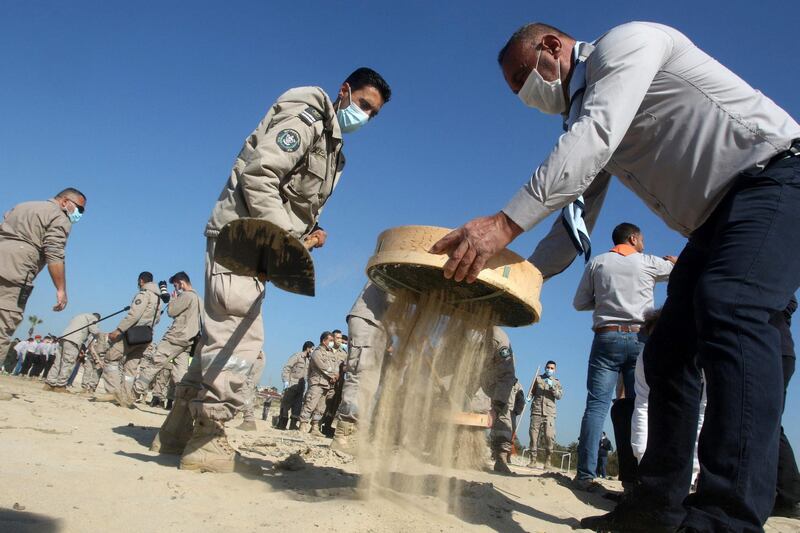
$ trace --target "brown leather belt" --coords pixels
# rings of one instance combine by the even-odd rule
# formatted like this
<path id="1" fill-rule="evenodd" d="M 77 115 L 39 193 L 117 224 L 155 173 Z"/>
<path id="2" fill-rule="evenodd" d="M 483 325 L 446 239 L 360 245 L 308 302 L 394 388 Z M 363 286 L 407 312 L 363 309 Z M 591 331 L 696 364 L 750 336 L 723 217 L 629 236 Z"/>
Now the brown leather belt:
<path id="1" fill-rule="evenodd" d="M 638 333 L 642 327 L 638 325 L 610 325 L 596 328 L 592 328 L 595 333 L 612 332 Z"/>

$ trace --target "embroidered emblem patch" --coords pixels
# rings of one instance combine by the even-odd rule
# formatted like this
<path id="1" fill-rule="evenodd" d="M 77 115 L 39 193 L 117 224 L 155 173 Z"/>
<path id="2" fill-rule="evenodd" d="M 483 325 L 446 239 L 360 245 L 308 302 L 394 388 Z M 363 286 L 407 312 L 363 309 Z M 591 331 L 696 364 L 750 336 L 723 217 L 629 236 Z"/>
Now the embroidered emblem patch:
<path id="1" fill-rule="evenodd" d="M 279 132 L 276 137 L 276 142 L 281 149 L 286 152 L 294 152 L 300 147 L 300 134 L 295 129 L 284 129 Z"/>
<path id="2" fill-rule="evenodd" d="M 135 301 L 135 305 L 140 305 L 141 303 L 141 299 L 136 299 Z"/>

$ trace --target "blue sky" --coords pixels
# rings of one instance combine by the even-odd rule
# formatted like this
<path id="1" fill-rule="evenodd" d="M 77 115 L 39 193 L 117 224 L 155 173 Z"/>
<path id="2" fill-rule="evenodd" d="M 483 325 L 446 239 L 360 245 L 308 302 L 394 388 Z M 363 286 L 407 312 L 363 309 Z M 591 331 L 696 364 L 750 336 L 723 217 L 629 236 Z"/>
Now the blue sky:
<path id="1" fill-rule="evenodd" d="M 588 41 L 617 24 L 636 19 L 670 24 L 798 118 L 797 74 L 786 68 L 794 58 L 796 24 L 791 16 L 766 16 L 785 12 L 785 2 L 763 1 L 755 13 L 751 3 L 714 1 L 640 2 L 364 2 L 47 2 L 7 0 L 0 7 L 0 174 L 3 184 L 0 211 L 26 200 L 47 198 L 64 186 L 76 186 L 88 194 L 87 213 L 70 236 L 67 267 L 70 304 L 64 313 L 53 313 L 54 289 L 43 272 L 27 308 L 45 319 L 44 331 L 60 332 L 73 314 L 89 311 L 110 312 L 130 303 L 138 272 L 150 269 L 159 280 L 185 269 L 202 289 L 205 223 L 243 141 L 279 94 L 294 86 L 319 85 L 332 94 L 351 70 L 366 64 L 384 74 L 395 94 L 376 121 L 346 139 L 347 169 L 320 222 L 330 232 L 327 246 L 315 252 L 318 297 L 311 299 L 270 289 L 265 306 L 267 366 L 261 383 L 278 385 L 280 368 L 286 358 L 323 329 L 345 328 L 344 318 L 365 280 L 364 267 L 380 230 L 408 223 L 455 227 L 473 216 L 493 213 L 503 207 L 553 145 L 560 132 L 560 120 L 524 107 L 505 85 L 496 62 L 497 52 L 517 26 L 533 20 L 546 21 Z M 577 263 L 544 287 L 542 323 L 510 331 L 521 381 L 528 383 L 538 365 L 556 359 L 566 395 L 559 405 L 558 441 L 576 440 L 585 399 L 586 362 L 592 338 L 590 314 L 574 312 L 570 304 L 583 267 Z M 598 252 L 610 247 L 610 229 L 625 219 L 644 228 L 649 253 L 677 254 L 685 241 L 665 227 L 637 198 L 615 182 L 592 239 Z M 511 248 L 526 257 L 547 229 L 549 221 L 513 242 Z M 800 390 L 795 382 L 790 389 L 786 420 L 800 417 Z M 787 428 L 791 440 L 800 443 L 800 428 Z"/>

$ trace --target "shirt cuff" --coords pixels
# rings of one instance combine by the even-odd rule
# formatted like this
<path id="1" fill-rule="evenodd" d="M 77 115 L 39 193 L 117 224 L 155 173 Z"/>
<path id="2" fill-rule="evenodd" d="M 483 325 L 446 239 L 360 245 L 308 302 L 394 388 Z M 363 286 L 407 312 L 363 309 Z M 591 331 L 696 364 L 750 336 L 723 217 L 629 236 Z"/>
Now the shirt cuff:
<path id="1" fill-rule="evenodd" d="M 502 210 L 506 215 L 524 230 L 527 231 L 531 229 L 548 216 L 552 211 L 537 200 L 523 187 Z"/>

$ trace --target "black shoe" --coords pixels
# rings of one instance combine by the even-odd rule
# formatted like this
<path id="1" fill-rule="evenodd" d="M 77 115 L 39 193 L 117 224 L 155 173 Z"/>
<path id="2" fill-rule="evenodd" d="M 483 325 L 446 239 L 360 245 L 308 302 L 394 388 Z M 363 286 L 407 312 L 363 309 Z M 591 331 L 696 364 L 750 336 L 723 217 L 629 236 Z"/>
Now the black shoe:
<path id="1" fill-rule="evenodd" d="M 589 529 L 596 532 L 607 533 L 674 533 L 676 528 L 673 526 L 664 526 L 647 519 L 641 515 L 633 517 L 618 513 L 617 511 L 613 511 L 604 515 L 583 518 L 580 522 L 582 528 Z"/>
<path id="2" fill-rule="evenodd" d="M 166 403 L 165 409 L 167 410 L 171 410 L 173 406 L 173 401 L 172 399 L 168 399 Z"/>
<path id="3" fill-rule="evenodd" d="M 279 418 L 275 427 L 279 430 L 285 430 L 287 429 L 287 425 L 289 421 L 288 417 L 279 417 Z"/>
<path id="4" fill-rule="evenodd" d="M 800 519 L 800 504 L 796 503 L 791 503 L 777 500 L 770 515 L 773 517 L 782 517 L 794 519 Z"/>
<path id="5" fill-rule="evenodd" d="M 150 403 L 150 407 L 162 407 L 162 402 L 161 398 L 157 396 L 153 396 Z"/>

